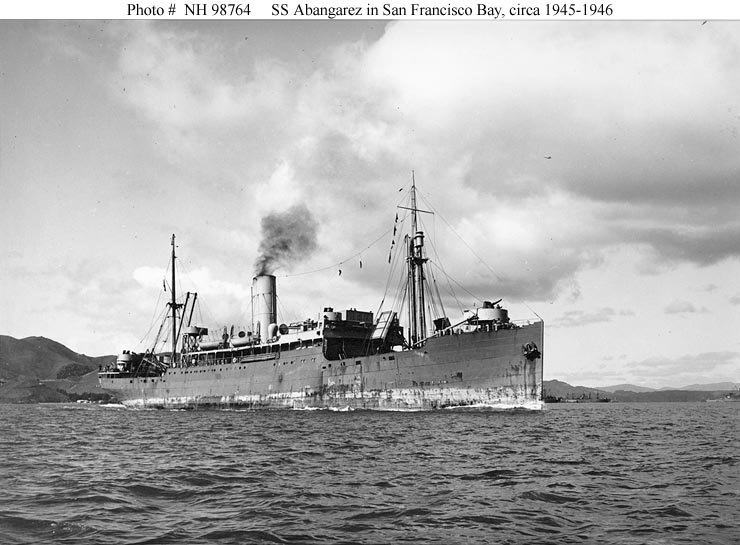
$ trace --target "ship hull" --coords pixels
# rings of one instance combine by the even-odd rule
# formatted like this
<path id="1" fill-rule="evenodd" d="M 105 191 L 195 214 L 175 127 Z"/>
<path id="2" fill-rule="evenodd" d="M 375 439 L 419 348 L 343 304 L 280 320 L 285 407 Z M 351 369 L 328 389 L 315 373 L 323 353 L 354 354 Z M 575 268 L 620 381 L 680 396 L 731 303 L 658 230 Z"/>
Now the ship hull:
<path id="1" fill-rule="evenodd" d="M 235 357 L 207 365 L 168 368 L 160 377 L 118 377 L 101 375 L 101 387 L 111 392 L 128 408 L 200 409 L 204 408 L 425 410 L 459 407 L 473 407 L 543 409 L 542 393 L 543 365 L 541 353 L 544 341 L 543 324 L 539 322 L 523 327 L 447 335 L 431 338 L 419 349 L 334 360 L 325 359 L 320 343 L 301 349 L 263 354 L 258 358 Z M 539 349 L 536 357 L 523 351 L 523 346 L 534 342 Z"/>

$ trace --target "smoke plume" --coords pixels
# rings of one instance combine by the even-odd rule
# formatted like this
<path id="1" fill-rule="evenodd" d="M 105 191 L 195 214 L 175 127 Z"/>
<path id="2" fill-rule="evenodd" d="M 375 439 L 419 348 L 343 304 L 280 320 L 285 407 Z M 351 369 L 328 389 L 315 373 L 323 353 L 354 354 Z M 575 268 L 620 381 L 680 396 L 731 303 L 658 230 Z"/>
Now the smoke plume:
<path id="1" fill-rule="evenodd" d="M 274 212 L 262 218 L 261 223 L 261 240 L 259 248 L 259 256 L 255 263 L 255 275 L 271 274 L 279 265 L 288 265 L 302 258 L 308 257 L 317 248 L 317 223 L 310 211 L 304 204 L 296 204 L 282 213 Z"/>

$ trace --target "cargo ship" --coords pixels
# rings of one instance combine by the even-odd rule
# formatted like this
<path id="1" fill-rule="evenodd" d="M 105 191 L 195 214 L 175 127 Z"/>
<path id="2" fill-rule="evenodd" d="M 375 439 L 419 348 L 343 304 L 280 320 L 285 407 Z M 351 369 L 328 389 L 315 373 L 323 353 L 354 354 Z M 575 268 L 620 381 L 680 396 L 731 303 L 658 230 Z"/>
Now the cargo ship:
<path id="1" fill-rule="evenodd" d="M 409 233 L 398 237 L 404 280 L 400 307 L 379 311 L 339 310 L 327 306 L 313 318 L 283 324 L 278 320 L 276 275 L 259 273 L 253 278 L 251 295 L 252 325 L 237 331 L 218 327 L 218 336 L 209 335 L 209 329 L 192 323 L 197 293 L 189 293 L 178 302 L 176 291 L 175 234 L 171 239 L 171 296 L 161 330 L 169 332 L 167 350 L 123 351 L 115 363 L 99 370 L 99 384 L 129 408 L 197 409 L 204 408 L 240 409 L 425 410 L 453 408 L 542 409 L 544 324 L 542 320 L 514 321 L 499 301 L 483 301 L 452 322 L 446 315 L 434 316 L 430 310 L 443 308 L 440 302 L 432 305 L 434 290 L 431 286 L 424 232 L 418 229 L 418 213 L 429 211 L 418 209 L 415 181 L 411 183 L 408 206 L 399 206 L 409 220 Z"/>

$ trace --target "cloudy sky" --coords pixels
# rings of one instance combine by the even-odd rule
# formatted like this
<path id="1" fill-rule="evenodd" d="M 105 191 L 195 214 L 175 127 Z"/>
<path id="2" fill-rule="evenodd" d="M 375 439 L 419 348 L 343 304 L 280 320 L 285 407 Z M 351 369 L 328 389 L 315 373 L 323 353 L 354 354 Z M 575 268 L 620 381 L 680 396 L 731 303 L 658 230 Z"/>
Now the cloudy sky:
<path id="1" fill-rule="evenodd" d="M 261 218 L 305 205 L 315 223 L 315 251 L 276 268 L 282 322 L 316 316 L 323 306 L 376 310 L 385 290 L 393 219 L 414 173 L 422 205 L 436 213 L 424 218 L 449 315 L 501 296 L 515 318 L 542 318 L 546 321 L 545 375 L 575 384 L 604 385 L 627 382 L 660 387 L 740 379 L 740 22 L 697 22 L 267 21 L 175 22 L 129 21 L 0 21 L 0 333 L 17 337 L 43 335 L 89 355 L 110 354 L 139 345 L 159 311 L 172 234 L 176 232 L 183 290 L 197 291 L 204 304 L 204 325 L 248 324 L 250 286 L 259 250 Z"/>

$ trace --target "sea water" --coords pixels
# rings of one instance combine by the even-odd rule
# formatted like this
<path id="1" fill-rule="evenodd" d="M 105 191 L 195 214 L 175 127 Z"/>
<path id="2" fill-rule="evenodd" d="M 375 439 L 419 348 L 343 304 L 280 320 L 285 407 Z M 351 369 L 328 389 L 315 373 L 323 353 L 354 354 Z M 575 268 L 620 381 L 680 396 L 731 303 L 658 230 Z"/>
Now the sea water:
<path id="1" fill-rule="evenodd" d="M 619 404 L 615 403 L 551 405 L 543 412 L 497 412 L 481 410 L 442 410 L 434 412 L 228 411 L 140 411 L 86 404 L 0 405 L 0 543 L 118 544 L 377 543 L 481 543 L 740 544 L 740 403 Z"/>

